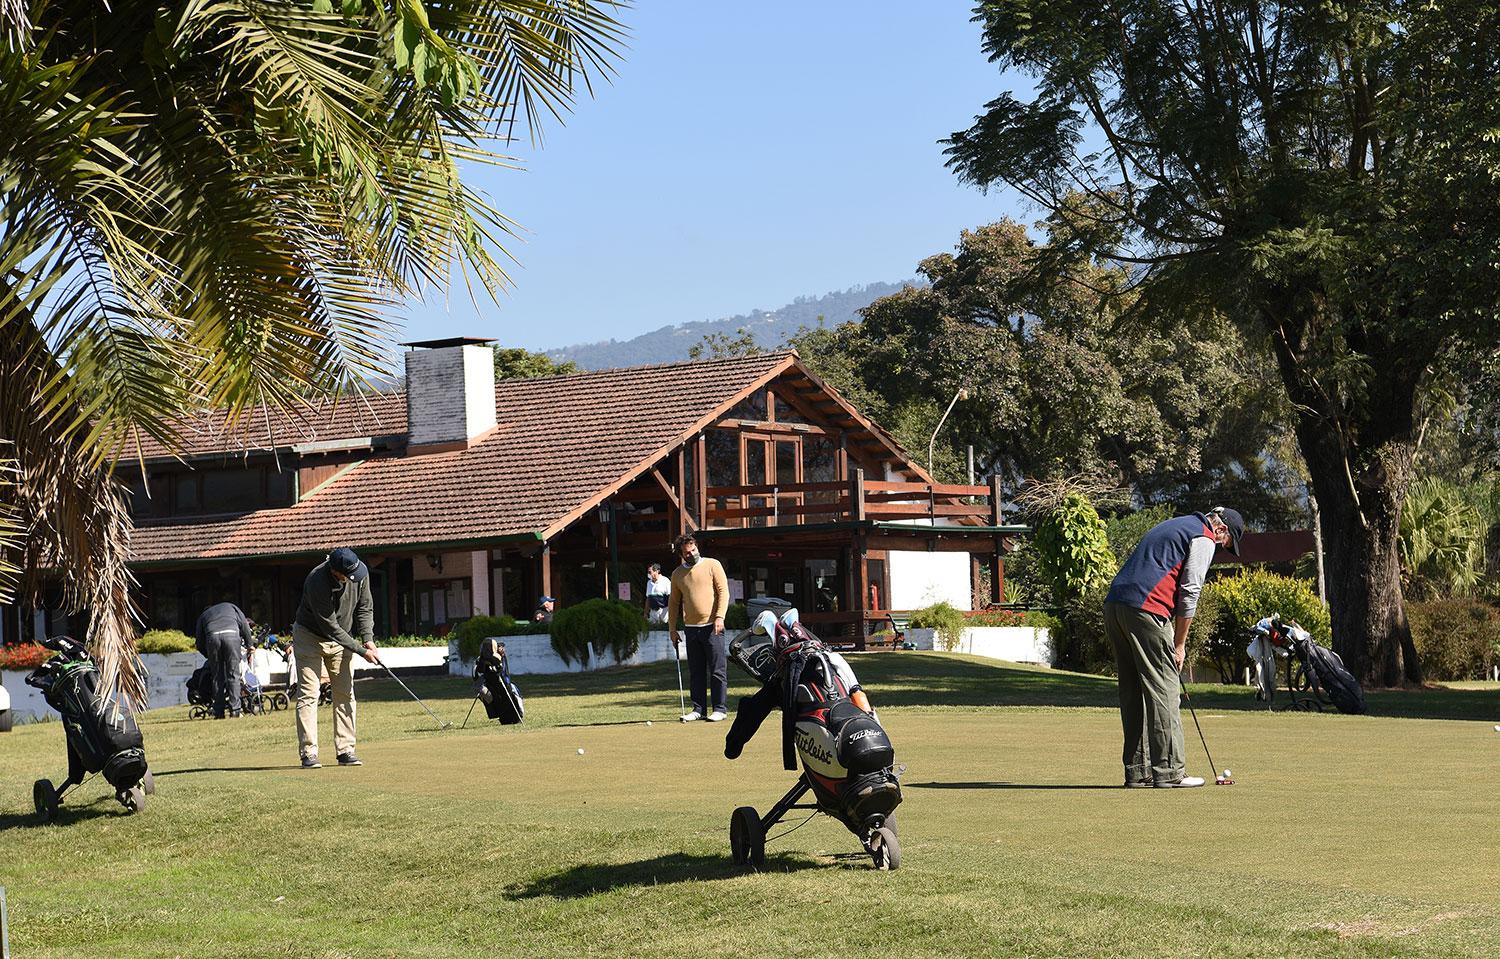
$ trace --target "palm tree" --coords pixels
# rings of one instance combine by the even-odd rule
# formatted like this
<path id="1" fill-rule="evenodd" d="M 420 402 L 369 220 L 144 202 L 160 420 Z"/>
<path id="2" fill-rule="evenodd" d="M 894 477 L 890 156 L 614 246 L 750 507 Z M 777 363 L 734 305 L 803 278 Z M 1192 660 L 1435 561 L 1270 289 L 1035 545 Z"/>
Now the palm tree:
<path id="1" fill-rule="evenodd" d="M 507 164 L 496 148 L 519 126 L 538 139 L 543 117 L 557 118 L 617 61 L 624 37 L 615 0 L 452 0 L 428 7 L 420 0 L 175 0 L 107 5 L 94 0 L 0 0 L 0 439 L 15 471 L 0 478 L 0 565 L 18 571 L 13 590 L 0 578 L 0 600 L 35 599 L 44 575 L 62 579 L 65 608 L 89 611 L 89 637 L 108 686 L 139 702 L 145 691 L 136 658 L 126 563 L 131 524 L 110 469 L 145 434 L 172 446 L 181 417 L 208 406 L 228 408 L 232 420 L 259 406 L 295 406 L 313 395 L 344 390 L 381 371 L 392 328 L 391 306 L 428 285 L 445 286 L 453 270 L 491 294 L 506 286 L 504 242 L 513 225 L 460 177 L 463 163 Z"/>
<path id="2" fill-rule="evenodd" d="M 1463 491 L 1437 477 L 1422 477 L 1411 485 L 1400 522 L 1399 551 L 1406 590 L 1416 600 L 1438 596 L 1471 594 L 1482 580 L 1484 572 L 1484 541 L 1489 525 Z"/>

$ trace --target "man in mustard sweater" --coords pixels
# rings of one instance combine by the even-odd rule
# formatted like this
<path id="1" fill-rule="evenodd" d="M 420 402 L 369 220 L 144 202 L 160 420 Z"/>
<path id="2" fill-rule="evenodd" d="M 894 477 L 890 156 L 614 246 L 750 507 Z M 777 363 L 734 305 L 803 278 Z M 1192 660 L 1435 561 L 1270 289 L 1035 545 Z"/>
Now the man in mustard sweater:
<path id="1" fill-rule="evenodd" d="M 706 718 L 711 722 L 723 721 L 727 716 L 727 656 L 724 618 L 729 604 L 727 580 L 722 566 L 717 560 L 700 558 L 695 538 L 690 534 L 683 534 L 674 541 L 673 546 L 682 563 L 672 574 L 667 623 L 675 652 L 680 641 L 678 627 L 680 622 L 686 634 L 693 710 L 680 718 L 684 723 Z M 710 672 L 712 677 L 712 712 L 708 712 Z"/>

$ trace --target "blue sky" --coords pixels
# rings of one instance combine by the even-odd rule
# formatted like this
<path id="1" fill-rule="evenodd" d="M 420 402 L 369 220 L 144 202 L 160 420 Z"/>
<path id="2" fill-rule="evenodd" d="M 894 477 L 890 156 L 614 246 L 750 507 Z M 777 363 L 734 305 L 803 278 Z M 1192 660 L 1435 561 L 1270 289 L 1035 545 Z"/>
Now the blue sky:
<path id="1" fill-rule="evenodd" d="M 513 145 L 526 170 L 480 169 L 470 175 L 498 208 L 527 228 L 523 242 L 512 244 L 514 288 L 498 300 L 474 306 L 460 281 L 446 301 L 438 295 L 412 307 L 401 339 L 477 334 L 534 350 L 632 335 L 660 326 L 774 308 L 798 296 L 911 277 L 918 259 L 953 246 L 960 230 L 1010 215 L 1034 219 L 1013 195 L 963 188 L 944 166 L 939 139 L 963 127 L 1008 81 L 983 56 L 968 0 L 826 0 L 745 5 L 683 0 L 643 0 L 623 14 L 633 38 L 614 81 L 580 104 L 564 126 L 547 126 L 542 149 Z"/>

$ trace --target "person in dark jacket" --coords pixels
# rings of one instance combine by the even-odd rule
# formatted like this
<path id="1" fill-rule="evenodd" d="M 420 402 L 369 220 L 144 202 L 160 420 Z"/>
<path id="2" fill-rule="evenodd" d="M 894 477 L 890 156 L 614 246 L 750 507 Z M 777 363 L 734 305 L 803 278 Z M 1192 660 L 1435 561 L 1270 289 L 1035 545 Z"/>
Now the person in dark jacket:
<path id="1" fill-rule="evenodd" d="M 297 694 L 296 721 L 302 768 L 319 768 L 317 720 L 317 707 L 322 668 L 326 666 L 332 691 L 337 762 L 345 767 L 362 765 L 355 753 L 355 706 L 353 690 L 353 658 L 356 653 L 373 663 L 381 663 L 373 638 L 374 608 L 367 568 L 351 548 L 335 548 L 324 562 L 313 569 L 306 578 L 293 629 L 293 646 L 297 668 Z"/>
<path id="2" fill-rule="evenodd" d="M 209 607 L 200 614 L 195 627 L 195 643 L 197 650 L 208 659 L 213 685 L 213 711 L 216 718 L 224 718 L 226 710 L 232 719 L 241 716 L 241 684 L 240 667 L 242 650 L 254 642 L 249 624 L 243 612 L 234 603 L 222 602 Z"/>
<path id="3" fill-rule="evenodd" d="M 1124 742 L 1123 755 L 1125 787 L 1188 787 L 1204 785 L 1204 778 L 1186 775 L 1183 730 L 1180 715 L 1181 679 L 1188 631 L 1208 568 L 1219 545 L 1238 555 L 1245 523 L 1237 511 L 1220 507 L 1208 513 L 1197 513 L 1166 520 L 1146 533 L 1114 578 L 1104 605 L 1104 629 L 1115 651 Z"/>

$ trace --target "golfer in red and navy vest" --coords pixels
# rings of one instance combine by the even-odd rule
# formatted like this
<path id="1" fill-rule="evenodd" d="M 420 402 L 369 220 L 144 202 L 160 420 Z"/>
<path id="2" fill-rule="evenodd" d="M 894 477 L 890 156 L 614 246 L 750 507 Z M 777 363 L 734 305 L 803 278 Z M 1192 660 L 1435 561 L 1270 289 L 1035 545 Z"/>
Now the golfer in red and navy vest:
<path id="1" fill-rule="evenodd" d="M 1120 710 L 1124 736 L 1125 787 L 1184 787 L 1204 785 L 1203 778 L 1186 776 L 1183 729 L 1180 716 L 1181 674 L 1189 625 L 1194 615 L 1204 580 L 1217 546 L 1224 546 L 1237 555 L 1244 524 L 1238 511 L 1224 508 L 1173 518 L 1155 526 L 1142 539 L 1114 579 L 1104 606 L 1105 631 L 1115 651 L 1119 682 Z"/>

